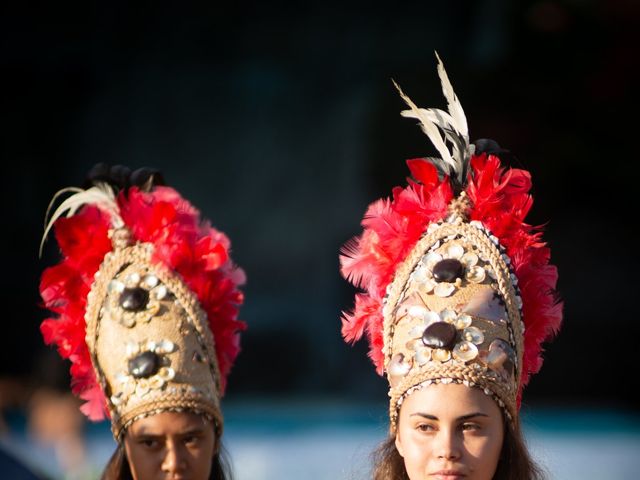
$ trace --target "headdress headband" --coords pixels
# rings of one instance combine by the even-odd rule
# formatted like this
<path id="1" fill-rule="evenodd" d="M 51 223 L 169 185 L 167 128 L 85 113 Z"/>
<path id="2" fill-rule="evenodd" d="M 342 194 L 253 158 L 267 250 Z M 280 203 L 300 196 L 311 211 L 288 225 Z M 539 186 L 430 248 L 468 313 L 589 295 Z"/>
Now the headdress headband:
<path id="1" fill-rule="evenodd" d="M 414 390 L 430 384 L 455 382 L 481 388 L 495 399 L 509 418 L 517 415 L 522 389 L 531 375 L 541 369 L 541 343 L 554 335 L 560 326 L 562 306 L 556 295 L 557 270 L 549 261 L 549 249 L 541 238 L 541 228 L 528 225 L 524 220 L 532 204 L 530 174 L 524 170 L 502 167 L 499 157 L 476 146 L 496 148 L 495 142 L 485 141 L 470 145 L 466 117 L 438 56 L 438 71 L 449 110 L 419 108 L 395 85 L 410 109 L 402 112 L 403 116 L 417 119 L 441 157 L 407 160 L 412 177 L 405 188 L 395 187 L 392 198 L 378 200 L 370 205 L 362 222 L 364 233 L 344 245 L 340 259 L 342 275 L 364 291 L 356 294 L 354 311 L 343 314 L 342 332 L 346 341 L 356 341 L 366 334 L 370 344 L 370 355 L 379 374 L 385 373 L 390 383 L 390 416 L 393 430 L 402 399 Z"/>
<path id="2" fill-rule="evenodd" d="M 80 408 L 92 421 L 110 417 L 114 435 L 118 440 L 128 425 L 138 418 L 163 411 L 191 410 L 208 415 L 222 429 L 219 400 L 224 391 L 227 375 L 239 351 L 239 333 L 246 325 L 236 318 L 244 297 L 237 287 L 244 282 L 244 274 L 229 259 L 230 243 L 226 236 L 201 220 L 198 211 L 172 188 L 153 184 L 158 172 L 144 170 L 122 174 L 124 168 L 100 166 L 93 171 L 91 185 L 86 189 L 64 189 L 74 193 L 55 210 L 45 229 L 45 237 L 52 225 L 64 260 L 43 272 L 40 289 L 45 306 L 55 314 L 42 322 L 41 329 L 46 343 L 56 345 L 61 356 L 71 361 L 72 391 L 87 402 Z"/>

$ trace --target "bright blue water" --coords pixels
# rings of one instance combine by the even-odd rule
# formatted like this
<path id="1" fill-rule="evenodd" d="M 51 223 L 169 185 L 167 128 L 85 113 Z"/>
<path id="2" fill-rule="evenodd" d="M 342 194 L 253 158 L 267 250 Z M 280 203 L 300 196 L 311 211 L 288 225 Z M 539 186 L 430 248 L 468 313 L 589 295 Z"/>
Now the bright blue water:
<path id="1" fill-rule="evenodd" d="M 262 402 L 224 404 L 225 422 L 224 441 L 238 480 L 296 479 L 323 480 L 363 480 L 368 478 L 370 452 L 386 437 L 386 405 L 355 405 L 336 402 L 309 402 L 290 403 Z M 640 478 L 640 414 L 614 410 L 538 409 L 525 410 L 523 418 L 527 439 L 534 456 L 548 471 L 550 480 L 628 480 Z M 24 419 L 11 417 L 12 433 L 0 440 L 2 444 L 54 478 L 65 478 L 56 462 L 54 452 L 32 443 L 24 430 Z M 74 478 L 94 479 L 115 447 L 107 423 L 89 425 L 86 431 L 88 469 Z"/>

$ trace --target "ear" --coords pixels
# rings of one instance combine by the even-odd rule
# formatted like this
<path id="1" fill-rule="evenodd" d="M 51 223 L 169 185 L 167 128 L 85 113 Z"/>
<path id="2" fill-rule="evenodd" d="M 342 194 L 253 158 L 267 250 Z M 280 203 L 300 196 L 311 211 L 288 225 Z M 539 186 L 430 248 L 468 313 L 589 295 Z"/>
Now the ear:
<path id="1" fill-rule="evenodd" d="M 397 450 L 401 457 L 404 457 L 402 443 L 399 432 L 396 433 L 395 441 L 395 445 Z"/>

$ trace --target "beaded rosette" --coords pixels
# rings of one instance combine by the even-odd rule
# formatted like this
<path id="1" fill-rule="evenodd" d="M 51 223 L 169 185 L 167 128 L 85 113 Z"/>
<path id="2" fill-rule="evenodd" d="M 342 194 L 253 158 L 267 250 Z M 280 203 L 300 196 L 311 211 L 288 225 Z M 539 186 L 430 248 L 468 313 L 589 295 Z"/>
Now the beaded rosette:
<path id="1" fill-rule="evenodd" d="M 41 329 L 46 342 L 56 344 L 61 355 L 71 361 L 72 389 L 85 403 L 81 409 L 92 421 L 110 417 L 114 438 L 119 439 L 127 427 L 136 419 L 164 411 L 192 411 L 209 416 L 220 430 L 223 424 L 220 403 L 228 372 L 239 350 L 238 336 L 245 324 L 237 320 L 238 308 L 244 299 L 238 287 L 244 280 L 244 273 L 232 264 L 228 254 L 230 244 L 225 235 L 201 221 L 198 212 L 174 190 L 166 186 L 126 187 L 117 196 L 108 182 L 98 182 L 87 190 L 77 189 L 55 212 L 47 230 L 55 223 L 56 237 L 64 258 L 62 262 L 44 271 L 41 283 L 41 294 L 47 307 L 57 315 L 42 322 Z M 59 218 L 68 211 L 68 218 Z"/>
<path id="2" fill-rule="evenodd" d="M 532 203 L 530 174 L 524 170 L 503 168 L 495 150 L 497 145 L 490 141 L 479 142 L 486 152 L 469 143 L 466 118 L 439 58 L 438 70 L 449 111 L 419 108 L 397 87 L 410 109 L 401 113 L 417 120 L 442 157 L 407 161 L 412 175 L 406 188 L 396 187 L 392 199 L 383 199 L 371 204 L 362 223 L 364 232 L 343 247 L 341 259 L 342 274 L 364 292 L 356 294 L 354 311 L 344 313 L 342 333 L 346 341 L 356 341 L 366 334 L 370 343 L 370 355 L 379 373 L 386 374 L 389 384 L 391 426 L 394 431 L 400 405 L 407 394 L 434 383 L 457 383 L 480 388 L 493 397 L 511 420 L 517 415 L 522 391 L 530 376 L 540 369 L 542 344 L 556 333 L 561 323 L 562 307 L 556 294 L 557 269 L 549 263 L 549 249 L 541 239 L 541 229 L 524 223 Z"/>

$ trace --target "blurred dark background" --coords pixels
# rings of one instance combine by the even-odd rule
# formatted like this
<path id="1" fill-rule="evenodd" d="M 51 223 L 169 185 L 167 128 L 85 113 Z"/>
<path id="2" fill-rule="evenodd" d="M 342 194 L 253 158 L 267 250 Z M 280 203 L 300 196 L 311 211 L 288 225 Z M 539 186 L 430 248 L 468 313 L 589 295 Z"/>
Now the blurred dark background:
<path id="1" fill-rule="evenodd" d="M 160 168 L 166 179 L 232 239 L 233 258 L 249 275 L 242 317 L 248 324 L 241 354 L 230 377 L 228 400 L 263 394 L 279 397 L 335 397 L 356 400 L 385 400 L 387 387 L 366 358 L 367 342 L 349 348 L 340 337 L 340 310 L 351 308 L 355 291 L 338 273 L 338 248 L 360 231 L 359 222 L 368 204 L 406 182 L 406 159 L 435 153 L 414 122 L 400 117 L 403 105 L 390 80 L 395 79 L 418 105 L 444 107 L 433 50 L 438 50 L 465 110 L 472 138 L 491 137 L 517 155 L 517 165 L 533 174 L 535 202 L 530 222 L 545 224 L 565 303 L 565 321 L 560 337 L 548 347 L 542 373 L 532 379 L 525 396 L 526 403 L 639 407 L 634 391 L 640 329 L 633 303 L 640 286 L 634 259 L 638 172 L 637 127 L 640 3 L 630 0 L 580 0 L 532 1 L 488 0 L 449 2 L 363 3 L 351 6 L 314 1 L 302 5 L 260 2 L 213 3 L 105 2 L 5 2 L 0 8 L 2 104 L 2 319 L 0 377 L 23 387 L 23 397 L 4 398 L 0 405 L 18 404 L 37 385 L 68 389 L 67 369 L 52 349 L 43 346 L 38 327 L 47 314 L 39 307 L 38 283 L 41 270 L 58 260 L 54 241 L 49 239 L 42 260 L 37 257 L 45 210 L 53 194 L 62 187 L 81 184 L 85 174 L 95 162 Z"/>

